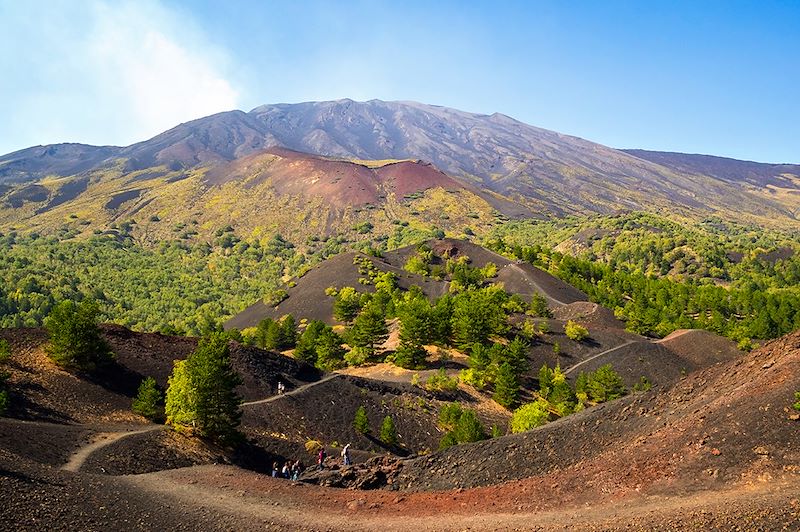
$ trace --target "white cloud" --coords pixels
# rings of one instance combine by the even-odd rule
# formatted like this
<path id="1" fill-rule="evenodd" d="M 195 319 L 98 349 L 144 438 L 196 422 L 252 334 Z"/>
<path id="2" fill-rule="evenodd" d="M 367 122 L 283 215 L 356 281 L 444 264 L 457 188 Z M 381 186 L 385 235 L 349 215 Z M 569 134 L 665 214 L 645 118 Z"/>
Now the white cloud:
<path id="1" fill-rule="evenodd" d="M 184 26 L 184 44 L 168 33 L 179 33 L 181 25 L 172 14 L 156 4 L 150 4 L 145 7 L 138 3 L 112 7 L 106 4 L 97 4 L 95 24 L 87 42 L 88 59 L 105 90 L 113 91 L 125 105 L 136 136 L 150 136 L 182 122 L 217 112 L 236 108 L 239 94 L 222 75 L 214 63 L 220 54 Z"/>
<path id="2" fill-rule="evenodd" d="M 125 145 L 146 139 L 180 123 L 218 112 L 237 108 L 240 95 L 225 72 L 231 65 L 226 52 L 210 42 L 204 32 L 194 25 L 191 13 L 169 9 L 156 0 L 97 1 L 86 3 L 54 1 L 46 6 L 0 0 L 0 69 L 5 75 L 0 80 L 0 150 L 0 154 L 30 145 L 60 142 Z"/>

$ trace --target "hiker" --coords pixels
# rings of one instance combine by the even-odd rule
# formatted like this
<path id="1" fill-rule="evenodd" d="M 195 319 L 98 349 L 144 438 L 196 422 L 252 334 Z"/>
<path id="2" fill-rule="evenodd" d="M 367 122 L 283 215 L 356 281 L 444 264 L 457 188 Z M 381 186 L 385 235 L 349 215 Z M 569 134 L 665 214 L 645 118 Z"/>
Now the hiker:
<path id="1" fill-rule="evenodd" d="M 278 395 L 282 395 L 284 392 L 284 385 L 280 380 L 277 385 L 277 393 Z"/>
<path id="2" fill-rule="evenodd" d="M 273 464 L 272 471 L 272 477 L 277 479 L 279 471 L 279 466 L 278 462 L 274 462 Z"/>
<path id="3" fill-rule="evenodd" d="M 321 448 L 318 454 L 318 469 L 320 470 L 324 469 L 324 462 L 327 456 L 327 455 L 324 448 L 325 447 Z"/>
<path id="4" fill-rule="evenodd" d="M 298 480 L 302 467 L 300 460 L 298 460 L 292 464 L 291 471 L 291 480 L 296 481 Z"/>
<path id="5" fill-rule="evenodd" d="M 342 459 L 343 461 L 343 465 L 348 466 L 352 464 L 349 451 L 350 446 L 350 442 L 344 446 L 344 447 L 341 452 Z"/>
<path id="6" fill-rule="evenodd" d="M 283 467 L 281 471 L 281 476 L 286 479 L 290 479 L 290 470 L 289 461 L 285 462 Z"/>

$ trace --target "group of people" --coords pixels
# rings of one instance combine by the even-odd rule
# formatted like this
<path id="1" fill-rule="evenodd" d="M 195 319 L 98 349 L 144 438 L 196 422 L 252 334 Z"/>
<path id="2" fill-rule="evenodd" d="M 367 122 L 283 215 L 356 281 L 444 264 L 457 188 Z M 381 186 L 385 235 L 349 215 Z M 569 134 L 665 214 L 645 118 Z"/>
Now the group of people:
<path id="1" fill-rule="evenodd" d="M 282 468 L 277 461 L 273 463 L 271 475 L 275 478 L 283 478 L 297 481 L 303 470 L 303 466 L 300 460 L 294 461 L 289 460 L 283 463 Z M 353 465 L 350 454 L 350 445 L 349 443 L 343 447 L 341 452 L 342 464 L 345 466 Z M 324 469 L 325 462 L 327 455 L 325 448 L 321 447 L 317 454 L 317 466 L 319 470 Z"/>
<path id="2" fill-rule="evenodd" d="M 303 469 L 302 463 L 298 460 L 296 461 L 286 461 L 281 468 L 278 462 L 273 462 L 272 473 L 272 477 L 277 478 L 281 478 L 293 480 L 297 481 Z"/>
<path id="3" fill-rule="evenodd" d="M 285 392 L 285 386 L 283 382 L 279 381 L 277 384 L 277 394 L 279 395 L 283 395 Z"/>

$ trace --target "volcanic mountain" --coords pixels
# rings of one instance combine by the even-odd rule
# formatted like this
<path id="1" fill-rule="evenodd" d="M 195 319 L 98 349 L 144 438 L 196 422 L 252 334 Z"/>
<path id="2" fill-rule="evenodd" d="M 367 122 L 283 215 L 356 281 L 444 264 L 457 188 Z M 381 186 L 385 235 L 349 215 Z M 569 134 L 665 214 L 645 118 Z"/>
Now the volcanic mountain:
<path id="1" fill-rule="evenodd" d="M 368 203 L 379 208 L 391 203 L 388 192 L 401 195 L 440 189 L 445 192 L 436 202 L 409 210 L 422 212 L 422 222 L 458 229 L 458 221 L 437 222 L 436 210 L 447 204 L 471 204 L 467 211 L 497 212 L 502 215 L 522 217 L 543 214 L 609 213 L 619 209 L 669 210 L 693 216 L 718 215 L 772 223 L 796 224 L 800 205 L 800 165 L 773 165 L 702 156 L 614 149 L 584 140 L 531 126 L 500 114 L 482 115 L 413 102 L 339 101 L 260 106 L 249 112 L 231 111 L 184 123 L 149 140 L 126 147 L 97 147 L 72 144 L 34 147 L 0 157 L 0 225 L 49 230 L 73 214 L 85 222 L 78 229 L 101 229 L 114 222 L 158 216 L 176 224 L 197 221 L 200 227 L 230 223 L 251 230 L 280 226 L 292 218 L 324 227 L 347 218 L 347 207 Z M 469 194 L 467 199 L 449 196 L 454 189 Z M 139 227 L 143 233 L 158 234 L 158 227 Z M 278 213 L 275 223 L 264 222 Z"/>

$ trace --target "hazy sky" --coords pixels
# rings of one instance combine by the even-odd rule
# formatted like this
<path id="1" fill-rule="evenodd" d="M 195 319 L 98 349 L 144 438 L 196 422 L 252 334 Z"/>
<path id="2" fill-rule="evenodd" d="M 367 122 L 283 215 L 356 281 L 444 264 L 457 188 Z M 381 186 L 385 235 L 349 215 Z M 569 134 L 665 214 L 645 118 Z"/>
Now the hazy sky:
<path id="1" fill-rule="evenodd" d="M 486 113 L 498 111 L 528 123 L 613 146 L 705 153 L 762 161 L 800 163 L 800 1 L 607 1 L 377 1 L 347 2 L 106 0 L 86 1 L 0 0 L 0 154 L 32 145 L 62 142 L 127 145 L 150 137 L 181 122 L 220 111 L 251 108 L 264 103 L 339 99 L 412 100 Z"/>

